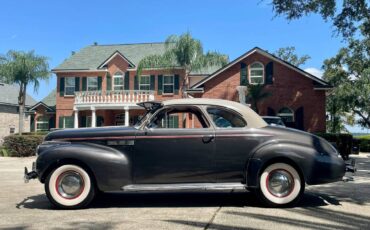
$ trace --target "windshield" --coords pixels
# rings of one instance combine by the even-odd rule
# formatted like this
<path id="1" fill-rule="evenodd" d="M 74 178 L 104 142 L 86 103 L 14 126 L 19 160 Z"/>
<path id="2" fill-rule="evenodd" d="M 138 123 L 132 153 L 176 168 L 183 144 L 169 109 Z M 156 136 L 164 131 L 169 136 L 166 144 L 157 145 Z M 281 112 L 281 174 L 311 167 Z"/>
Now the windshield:
<path id="1" fill-rule="evenodd" d="M 140 127 L 143 123 L 144 122 L 152 115 L 152 111 L 146 111 L 146 113 L 136 122 L 135 127 L 136 128 Z"/>

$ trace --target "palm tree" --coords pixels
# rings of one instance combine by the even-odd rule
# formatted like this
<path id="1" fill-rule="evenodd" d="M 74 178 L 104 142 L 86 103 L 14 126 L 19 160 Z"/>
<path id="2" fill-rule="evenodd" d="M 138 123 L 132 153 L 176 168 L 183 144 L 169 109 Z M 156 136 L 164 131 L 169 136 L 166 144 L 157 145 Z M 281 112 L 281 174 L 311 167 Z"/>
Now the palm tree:
<path id="1" fill-rule="evenodd" d="M 264 85 L 262 84 L 250 84 L 249 86 L 248 84 L 247 90 L 246 101 L 249 102 L 250 102 L 252 109 L 258 114 L 259 112 L 258 107 L 258 103 L 263 100 L 271 96 L 272 95 L 270 92 L 266 92 L 264 89 Z"/>
<path id="2" fill-rule="evenodd" d="M 37 93 L 39 85 L 39 80 L 49 79 L 50 73 L 48 63 L 46 57 L 37 55 L 32 51 L 27 52 L 17 51 L 10 50 L 8 53 L 0 58 L 0 74 L 8 83 L 13 84 L 19 84 L 19 94 L 18 98 L 19 110 L 19 134 L 21 135 L 23 131 L 23 122 L 25 106 L 27 85 L 33 84 L 34 90 Z"/>
<path id="3" fill-rule="evenodd" d="M 228 57 L 215 51 L 209 51 L 204 54 L 202 44 L 200 40 L 193 38 L 189 31 L 179 36 L 173 34 L 167 38 L 165 42 L 165 50 L 164 54 L 160 55 L 150 55 L 145 57 L 139 62 L 137 70 L 137 75 L 140 76 L 143 69 L 148 68 L 165 68 L 169 69 L 177 67 L 183 67 L 185 70 L 185 76 L 184 81 L 182 85 L 183 93 L 189 86 L 189 82 L 188 77 L 191 71 L 198 71 L 205 67 L 218 66 L 220 67 L 226 65 L 228 62 Z M 183 94 L 184 98 L 187 95 Z"/>

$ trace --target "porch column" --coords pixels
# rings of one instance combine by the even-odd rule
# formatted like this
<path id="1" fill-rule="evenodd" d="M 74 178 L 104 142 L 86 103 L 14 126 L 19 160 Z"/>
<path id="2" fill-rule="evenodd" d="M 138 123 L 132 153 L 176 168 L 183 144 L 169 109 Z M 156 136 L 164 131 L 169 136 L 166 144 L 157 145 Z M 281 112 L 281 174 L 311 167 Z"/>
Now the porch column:
<path id="1" fill-rule="evenodd" d="M 78 128 L 79 127 L 78 120 L 78 110 L 74 110 L 74 128 Z"/>
<path id="2" fill-rule="evenodd" d="M 125 107 L 124 110 L 125 108 L 125 126 L 129 126 L 129 107 Z"/>
<path id="3" fill-rule="evenodd" d="M 92 127 L 96 127 L 96 112 L 95 107 L 92 107 L 91 109 L 92 113 L 91 126 Z"/>

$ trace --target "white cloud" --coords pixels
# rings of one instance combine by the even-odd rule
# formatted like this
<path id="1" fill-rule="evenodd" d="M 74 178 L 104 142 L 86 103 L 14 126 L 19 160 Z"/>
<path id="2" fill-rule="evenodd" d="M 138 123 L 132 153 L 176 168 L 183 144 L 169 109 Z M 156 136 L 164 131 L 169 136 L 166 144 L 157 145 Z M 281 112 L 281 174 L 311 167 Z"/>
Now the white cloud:
<path id="1" fill-rule="evenodd" d="M 314 67 L 311 67 L 304 69 L 305 71 L 319 78 L 322 78 L 323 74 L 323 71 Z"/>

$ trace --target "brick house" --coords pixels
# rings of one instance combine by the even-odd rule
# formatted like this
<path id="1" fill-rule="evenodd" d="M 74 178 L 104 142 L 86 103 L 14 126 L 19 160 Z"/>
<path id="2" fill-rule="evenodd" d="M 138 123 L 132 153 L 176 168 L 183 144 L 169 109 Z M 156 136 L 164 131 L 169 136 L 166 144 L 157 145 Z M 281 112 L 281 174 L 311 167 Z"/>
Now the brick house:
<path id="1" fill-rule="evenodd" d="M 4 83 L 0 82 L 0 145 L 4 137 L 10 134 L 17 133 L 19 128 L 19 113 L 18 98 L 19 88 L 15 85 L 11 85 Z M 27 112 L 24 117 L 24 132 L 29 132 L 32 126 L 30 123 L 32 119 Z M 37 102 L 29 95 L 27 95 L 26 100 L 26 111 L 33 105 Z"/>
<path id="2" fill-rule="evenodd" d="M 245 53 L 228 64 L 208 76 L 191 87 L 190 91 L 194 97 L 214 98 L 218 98 L 236 101 L 245 102 L 245 96 L 248 92 L 245 86 L 249 84 L 265 84 L 264 90 L 269 91 L 272 96 L 264 100 L 259 103 L 259 111 L 260 115 L 278 116 L 282 117 L 287 126 L 311 132 L 325 132 L 326 128 L 326 110 L 325 105 L 326 93 L 331 87 L 328 83 L 291 64 L 286 62 L 275 56 L 257 47 Z"/>
<path id="3" fill-rule="evenodd" d="M 55 102 L 49 103 L 38 103 L 32 108 L 35 113 L 35 126 L 38 119 L 44 123 L 43 127 L 71 128 L 124 125 L 126 126 L 134 124 L 145 111 L 135 103 L 150 100 L 158 101 L 179 98 L 183 96 L 185 70 L 180 67 L 145 69 L 139 77 L 136 73 L 136 68 L 140 60 L 144 57 L 151 54 L 163 54 L 165 50 L 165 43 L 143 43 L 141 44 L 106 45 L 94 45 L 88 46 L 73 54 L 61 64 L 52 70 L 57 76 L 57 88 L 54 93 Z M 265 84 L 265 90 L 270 90 L 273 96 L 261 102 L 259 106 L 261 115 L 274 115 L 281 116 L 289 126 L 312 132 L 325 131 L 325 93 L 330 87 L 326 82 L 258 48 L 254 48 L 223 67 L 213 67 L 190 73 L 189 78 L 190 87 L 186 92 L 189 97 L 221 98 L 245 103 L 246 85 L 251 84 Z M 49 100 L 54 95 L 49 95 Z"/>

